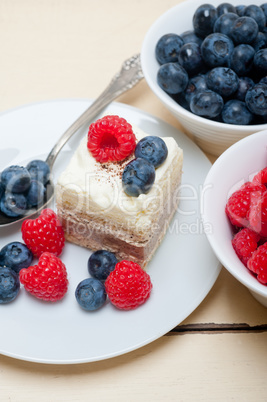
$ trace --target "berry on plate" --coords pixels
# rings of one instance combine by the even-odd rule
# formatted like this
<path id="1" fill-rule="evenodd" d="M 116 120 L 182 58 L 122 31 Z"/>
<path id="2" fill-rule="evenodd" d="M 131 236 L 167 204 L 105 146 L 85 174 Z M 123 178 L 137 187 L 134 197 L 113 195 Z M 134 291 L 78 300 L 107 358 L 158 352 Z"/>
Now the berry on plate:
<path id="1" fill-rule="evenodd" d="M 14 300 L 17 296 L 19 292 L 20 286 L 20 284 L 18 276 L 13 270 L 7 267 L 0 267 L 0 304 L 5 304 L 10 302 Z"/>
<path id="2" fill-rule="evenodd" d="M 117 263 L 117 259 L 115 255 L 111 252 L 106 250 L 98 250 L 91 254 L 91 255 L 88 260 L 88 270 L 90 275 L 95 278 L 101 281 L 102 281 L 106 280 L 111 271 L 113 271 Z"/>
<path id="3" fill-rule="evenodd" d="M 124 260 L 118 263 L 117 262 L 115 269 L 111 272 L 106 281 L 105 284 L 106 291 L 110 301 L 114 306 L 120 309 L 127 310 L 133 309 L 143 304 L 149 297 L 152 289 L 152 285 L 150 277 L 139 265 L 131 261 Z"/>
<path id="4" fill-rule="evenodd" d="M 65 242 L 64 232 L 60 222 L 55 212 L 50 209 L 46 209 L 41 212 L 40 216 L 35 219 L 26 219 L 23 223 L 21 228 L 22 236 L 23 240 L 28 248 L 32 251 L 32 253 L 38 257 L 44 252 L 49 252 L 59 256 L 62 252 Z"/>
<path id="5" fill-rule="evenodd" d="M 79 283 L 76 289 L 75 294 L 76 299 L 79 305 L 84 309 L 88 311 L 93 311 L 98 309 L 103 306 L 106 300 L 106 294 L 105 287 L 103 283 L 97 279 L 93 278 L 87 278 Z"/>
<path id="6" fill-rule="evenodd" d="M 232 244 L 234 249 L 236 253 L 239 258 L 243 263 L 246 267 L 248 261 L 251 257 L 254 251 L 257 249 L 259 240 L 260 240 L 260 236 L 258 234 L 247 228 L 245 228 L 241 230 L 233 237 Z"/>
<path id="7" fill-rule="evenodd" d="M 98 162 L 102 163 L 119 161 L 123 160 L 127 157 L 134 151 L 136 144 L 136 138 L 131 126 L 125 119 L 115 115 L 108 115 L 98 120 L 90 125 L 88 133 L 88 139 L 87 146 L 92 155 Z"/>
<path id="8" fill-rule="evenodd" d="M 64 263 L 57 257 L 53 254 L 46 252 L 41 255 L 38 264 L 22 270 L 19 273 L 19 278 L 25 289 L 35 297 L 47 301 L 51 301 L 53 302 L 62 299 L 67 292 L 68 286 L 67 272 Z"/>
<path id="9" fill-rule="evenodd" d="M 33 258 L 32 252 L 28 249 L 26 245 L 20 242 L 11 242 L 6 245 L 1 249 L 0 254 L 0 265 L 8 267 L 12 269 L 17 273 L 23 268 L 27 268 L 31 265 Z"/>

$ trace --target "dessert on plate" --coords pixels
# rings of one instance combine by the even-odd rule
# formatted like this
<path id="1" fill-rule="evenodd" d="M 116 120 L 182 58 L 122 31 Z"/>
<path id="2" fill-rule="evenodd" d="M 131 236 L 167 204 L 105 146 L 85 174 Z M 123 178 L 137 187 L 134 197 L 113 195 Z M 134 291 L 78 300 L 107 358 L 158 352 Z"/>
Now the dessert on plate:
<path id="1" fill-rule="evenodd" d="M 106 249 L 114 253 L 119 260 L 126 259 L 138 263 L 144 268 L 161 242 L 168 228 L 170 222 L 177 208 L 179 200 L 179 188 L 182 174 L 183 152 L 172 137 L 162 138 L 148 135 L 138 128 L 131 125 L 123 118 L 111 115 L 103 117 L 90 125 L 88 135 L 82 139 L 69 164 L 59 177 L 56 188 L 57 212 L 63 226 L 66 240 L 92 250 Z"/>

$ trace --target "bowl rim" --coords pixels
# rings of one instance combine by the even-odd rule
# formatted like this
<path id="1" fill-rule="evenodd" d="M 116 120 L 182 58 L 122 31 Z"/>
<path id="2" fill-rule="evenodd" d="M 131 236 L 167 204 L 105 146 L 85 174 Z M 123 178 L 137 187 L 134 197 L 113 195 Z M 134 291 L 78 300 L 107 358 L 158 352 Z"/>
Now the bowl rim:
<path id="1" fill-rule="evenodd" d="M 255 278 L 253 276 L 249 277 L 245 275 L 246 269 L 244 266 L 244 276 L 238 274 L 230 262 L 228 256 L 223 253 L 217 240 L 216 236 L 212 233 L 205 233 L 210 244 L 215 254 L 224 267 L 240 282 L 244 285 L 250 290 L 262 296 L 267 298 L 267 286 L 262 284 Z M 225 164 L 229 158 L 236 154 L 236 150 L 241 147 L 254 142 L 256 137 L 266 137 L 266 147 L 267 145 L 267 129 L 266 129 L 250 135 L 240 140 L 231 146 L 225 151 L 221 154 L 211 167 L 204 181 L 203 188 L 209 184 L 213 182 L 213 178 L 217 176 L 218 170 L 219 168 L 221 172 L 221 166 Z M 208 217 L 207 208 L 206 210 L 201 212 L 201 216 L 204 224 L 210 221 Z M 237 264 L 243 264 L 236 255 L 236 260 Z M 267 157 L 267 150 L 266 155 Z"/>
<path id="2" fill-rule="evenodd" d="M 162 33 L 158 36 L 158 28 L 174 14 L 182 15 L 184 9 L 192 9 L 192 14 L 194 11 L 193 4 L 196 8 L 198 5 L 204 4 L 202 0 L 185 0 L 169 9 L 156 19 L 147 32 L 142 43 L 140 56 L 142 68 L 145 80 L 152 91 L 170 110 L 186 119 L 202 125 L 207 125 L 222 130 L 230 130 L 236 132 L 242 131 L 245 134 L 261 131 L 267 128 L 267 123 L 250 125 L 234 125 L 215 121 L 194 114 L 181 106 L 170 97 L 167 93 L 162 90 L 152 77 L 149 66 L 151 56 L 152 46 L 154 51 L 157 40 L 162 36 Z M 231 4 L 239 4 L 239 0 L 233 0 Z M 220 4 L 222 0 L 215 0 L 214 2 Z M 250 0 L 244 0 L 243 3 L 250 3 Z M 164 29 L 165 33 L 169 33 L 168 29 Z M 255 2 L 261 4 L 259 0 L 255 0 Z"/>

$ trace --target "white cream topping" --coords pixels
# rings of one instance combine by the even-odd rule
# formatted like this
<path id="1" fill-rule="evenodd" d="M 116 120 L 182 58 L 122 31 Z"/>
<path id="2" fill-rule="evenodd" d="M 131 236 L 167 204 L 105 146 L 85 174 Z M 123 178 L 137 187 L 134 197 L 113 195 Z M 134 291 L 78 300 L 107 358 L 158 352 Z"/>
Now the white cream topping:
<path id="1" fill-rule="evenodd" d="M 142 194 L 137 197 L 130 197 L 123 191 L 121 175 L 124 167 L 135 156 L 133 155 L 122 163 L 115 163 L 111 162 L 103 164 L 97 162 L 91 154 L 87 147 L 87 135 L 82 140 L 65 171 L 60 176 L 57 183 L 65 188 L 73 191 L 82 198 L 86 197 L 89 206 L 90 202 L 94 205 L 94 210 L 98 209 L 103 211 L 112 218 L 117 215 L 118 219 L 122 218 L 122 214 L 130 219 L 141 225 L 148 222 L 149 211 L 153 213 L 156 209 L 152 207 L 162 190 L 162 179 L 167 182 L 168 170 L 174 158 L 177 158 L 182 151 L 172 137 L 163 138 L 168 148 L 168 156 L 164 163 L 156 169 L 156 175 L 154 184 L 147 194 Z M 138 128 L 133 126 L 133 130 L 138 140 L 148 135 Z"/>

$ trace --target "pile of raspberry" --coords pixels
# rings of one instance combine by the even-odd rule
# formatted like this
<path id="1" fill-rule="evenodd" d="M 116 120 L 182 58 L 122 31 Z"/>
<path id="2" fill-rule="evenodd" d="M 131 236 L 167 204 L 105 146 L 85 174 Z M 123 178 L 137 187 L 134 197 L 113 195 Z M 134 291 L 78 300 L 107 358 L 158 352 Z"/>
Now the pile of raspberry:
<path id="1" fill-rule="evenodd" d="M 231 195 L 227 202 L 225 210 L 226 214 L 230 221 L 233 227 L 234 235 L 232 242 L 233 247 L 237 255 L 242 262 L 258 280 L 262 285 L 267 285 L 267 167 L 254 176 L 253 180 L 247 182 Z"/>

